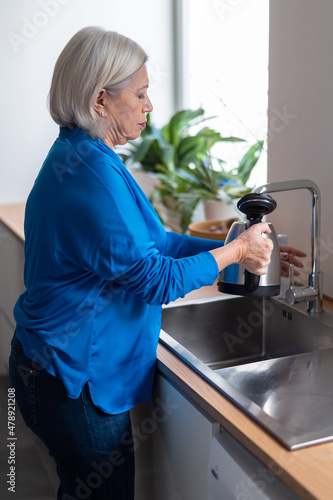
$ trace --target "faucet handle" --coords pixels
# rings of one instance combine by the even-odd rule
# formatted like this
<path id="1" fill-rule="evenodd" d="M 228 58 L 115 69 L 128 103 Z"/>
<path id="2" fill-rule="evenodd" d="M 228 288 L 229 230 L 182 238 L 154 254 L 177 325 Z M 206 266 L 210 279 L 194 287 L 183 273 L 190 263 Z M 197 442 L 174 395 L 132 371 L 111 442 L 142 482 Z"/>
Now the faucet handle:
<path id="1" fill-rule="evenodd" d="M 294 264 L 290 263 L 288 263 L 289 269 L 289 287 L 293 287 L 295 283 L 294 282 L 294 276 L 295 276 L 294 272 L 295 268 Z"/>
<path id="2" fill-rule="evenodd" d="M 295 276 L 294 271 L 294 264 L 290 263 L 287 263 L 289 267 L 289 287 L 287 291 L 286 292 L 286 299 L 288 304 L 291 305 L 295 304 L 296 300 L 295 286 L 294 277 Z"/>
<path id="3" fill-rule="evenodd" d="M 286 292 L 286 300 L 289 305 L 293 305 L 296 303 L 304 302 L 308 302 L 315 299 L 318 301 L 319 295 L 318 291 L 318 284 L 315 286 L 295 286 L 294 281 L 294 265 L 289 263 L 289 288 Z M 321 310 L 321 304 L 316 305 L 317 312 Z"/>
<path id="4" fill-rule="evenodd" d="M 289 287 L 287 291 L 286 292 L 286 300 L 289 305 L 293 305 L 294 304 L 300 299 L 298 287 L 295 287 L 295 268 L 294 264 L 290 263 L 288 263 L 289 269 Z"/>

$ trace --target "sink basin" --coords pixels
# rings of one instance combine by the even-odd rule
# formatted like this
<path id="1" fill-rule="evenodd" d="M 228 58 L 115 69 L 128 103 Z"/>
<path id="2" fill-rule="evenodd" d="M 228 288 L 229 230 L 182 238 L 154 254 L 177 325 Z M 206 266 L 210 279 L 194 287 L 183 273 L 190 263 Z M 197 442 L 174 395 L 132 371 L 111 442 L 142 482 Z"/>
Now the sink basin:
<path id="1" fill-rule="evenodd" d="M 319 318 L 309 317 L 305 311 L 305 305 L 289 306 L 283 300 L 228 296 L 222 296 L 214 300 L 204 300 L 193 303 L 178 303 L 163 308 L 161 341 L 178 356 L 266 428 L 289 449 L 293 449 L 333 439 L 333 320 L 333 313 L 325 310 Z"/>

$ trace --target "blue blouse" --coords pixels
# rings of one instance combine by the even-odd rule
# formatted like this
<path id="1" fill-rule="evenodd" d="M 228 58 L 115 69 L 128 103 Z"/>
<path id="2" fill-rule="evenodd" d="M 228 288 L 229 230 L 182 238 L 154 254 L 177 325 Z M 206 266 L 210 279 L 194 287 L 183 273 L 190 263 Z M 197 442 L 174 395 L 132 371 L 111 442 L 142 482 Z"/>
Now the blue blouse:
<path id="1" fill-rule="evenodd" d="M 172 301 L 201 286 L 213 284 L 218 275 L 218 265 L 208 250 L 217 247 L 220 243 L 165 231 L 154 209 L 118 156 L 99 139 L 93 139 L 81 129 L 61 128 L 59 136 L 52 147 L 40 171 L 27 201 L 25 217 L 25 264 L 24 277 L 26 290 L 19 298 L 14 309 L 18 337 L 27 356 L 64 382 L 69 398 L 77 398 L 87 380 L 94 404 L 107 413 L 118 413 L 131 408 L 137 403 L 149 400 L 156 362 L 156 352 L 161 322 L 161 305 Z"/>

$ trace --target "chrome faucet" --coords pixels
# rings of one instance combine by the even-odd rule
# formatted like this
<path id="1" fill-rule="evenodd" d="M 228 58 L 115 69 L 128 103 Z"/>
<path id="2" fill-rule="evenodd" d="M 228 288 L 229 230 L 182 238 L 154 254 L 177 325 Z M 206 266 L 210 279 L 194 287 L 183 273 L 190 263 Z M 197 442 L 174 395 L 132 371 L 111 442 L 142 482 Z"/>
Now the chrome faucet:
<path id="1" fill-rule="evenodd" d="M 322 286 L 322 274 L 319 268 L 320 222 L 320 210 L 321 202 L 320 191 L 317 185 L 312 181 L 305 179 L 298 180 L 270 183 L 266 184 L 259 187 L 254 190 L 255 193 L 267 193 L 287 191 L 303 189 L 308 189 L 312 194 L 312 216 L 311 239 L 311 251 L 312 255 L 311 266 L 311 270 L 309 274 L 307 286 L 294 286 L 294 278 L 293 265 L 290 269 L 290 286 L 286 293 L 286 300 L 291 305 L 301 302 L 307 302 L 307 311 L 311 316 L 322 311 L 322 301 L 323 297 Z"/>

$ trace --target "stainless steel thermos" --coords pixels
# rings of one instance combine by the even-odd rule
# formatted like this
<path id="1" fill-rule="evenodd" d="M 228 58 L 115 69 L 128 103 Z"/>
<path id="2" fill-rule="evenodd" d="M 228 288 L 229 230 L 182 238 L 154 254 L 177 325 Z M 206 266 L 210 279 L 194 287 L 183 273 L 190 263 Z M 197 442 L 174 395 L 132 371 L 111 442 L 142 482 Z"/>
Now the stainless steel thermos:
<path id="1" fill-rule="evenodd" d="M 271 223 L 268 223 L 271 233 L 262 236 L 272 240 L 273 244 L 273 249 L 271 257 L 271 261 L 268 267 L 267 274 L 259 276 L 249 272 L 240 264 L 232 264 L 220 272 L 218 286 L 220 292 L 239 295 L 247 295 L 265 297 L 278 295 L 280 291 L 280 254 L 279 247 L 275 231 Z M 225 244 L 227 244 L 235 239 L 252 225 L 261 222 L 263 216 L 272 212 L 276 207 L 276 202 L 269 194 L 262 194 L 250 193 L 239 200 L 237 204 L 238 209 L 247 216 L 247 221 L 238 221 L 233 223 L 226 237 Z"/>

